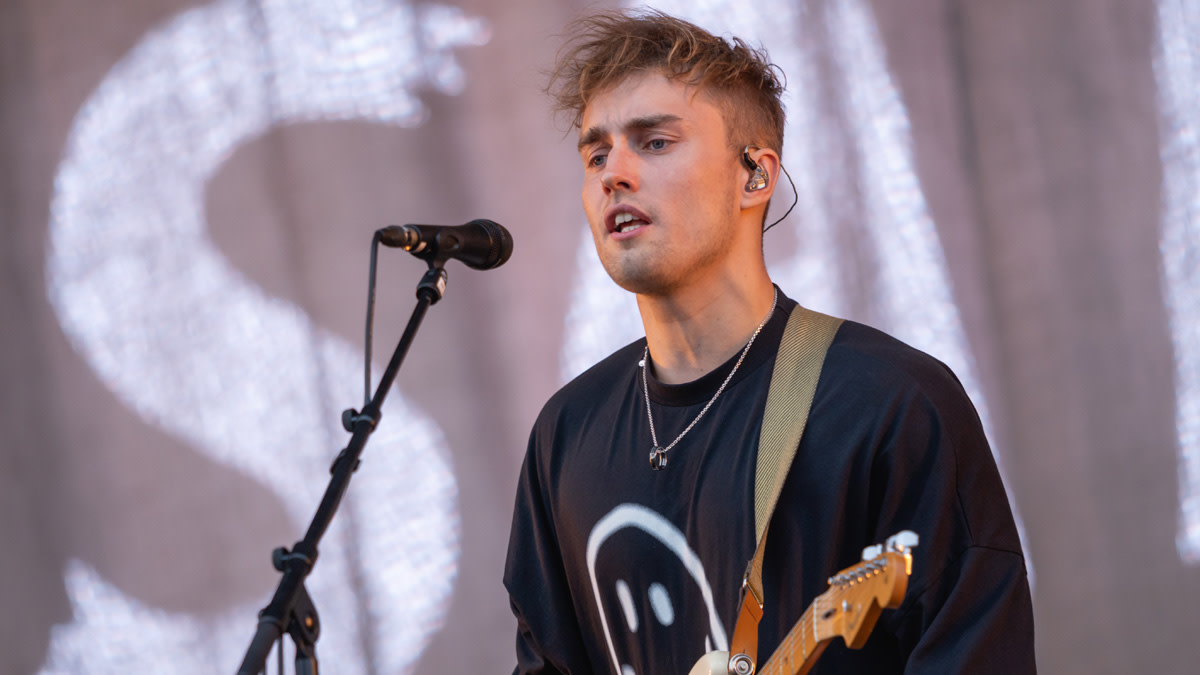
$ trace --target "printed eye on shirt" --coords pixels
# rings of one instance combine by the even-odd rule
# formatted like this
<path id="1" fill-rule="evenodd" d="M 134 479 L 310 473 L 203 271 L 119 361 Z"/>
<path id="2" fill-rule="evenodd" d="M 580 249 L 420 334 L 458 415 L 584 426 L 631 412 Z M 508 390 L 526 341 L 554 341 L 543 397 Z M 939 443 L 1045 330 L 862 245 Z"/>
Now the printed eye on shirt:
<path id="1" fill-rule="evenodd" d="M 645 662 L 641 652 L 658 644 L 686 645 L 683 650 L 694 649 L 697 656 L 716 649 L 728 650 L 727 633 L 714 604 L 713 591 L 699 556 L 690 548 L 683 533 L 665 518 L 647 507 L 622 503 L 598 522 L 589 537 L 587 551 L 588 571 L 608 649 L 615 670 L 625 675 L 637 672 L 629 662 Z M 629 565 L 641 561 L 654 561 L 653 566 Z"/>

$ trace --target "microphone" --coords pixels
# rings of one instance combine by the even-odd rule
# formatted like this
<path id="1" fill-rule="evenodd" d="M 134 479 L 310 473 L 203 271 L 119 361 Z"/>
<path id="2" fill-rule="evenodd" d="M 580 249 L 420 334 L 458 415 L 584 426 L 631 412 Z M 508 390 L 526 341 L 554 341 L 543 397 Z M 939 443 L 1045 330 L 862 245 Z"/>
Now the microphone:
<path id="1" fill-rule="evenodd" d="M 505 263 L 511 255 L 513 243 L 511 235 L 504 227 L 490 220 L 477 219 L 459 226 L 418 225 L 388 226 L 377 231 L 380 240 L 385 246 L 403 249 L 422 259 L 435 263 L 440 263 L 452 258 L 458 259 L 469 267 L 482 270 L 493 269 Z"/>

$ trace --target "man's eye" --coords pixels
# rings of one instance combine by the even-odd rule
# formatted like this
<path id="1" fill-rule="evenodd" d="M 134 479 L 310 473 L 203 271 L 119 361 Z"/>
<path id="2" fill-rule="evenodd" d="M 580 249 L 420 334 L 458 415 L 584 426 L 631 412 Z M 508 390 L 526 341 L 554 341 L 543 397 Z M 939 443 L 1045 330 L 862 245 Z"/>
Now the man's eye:
<path id="1" fill-rule="evenodd" d="M 655 138 L 648 141 L 647 146 L 649 149 L 657 151 L 662 150 L 666 148 L 668 144 L 666 140 L 661 138 Z"/>
<path id="2" fill-rule="evenodd" d="M 602 167 L 606 158 L 606 155 L 598 153 L 589 157 L 586 164 L 590 167 Z"/>

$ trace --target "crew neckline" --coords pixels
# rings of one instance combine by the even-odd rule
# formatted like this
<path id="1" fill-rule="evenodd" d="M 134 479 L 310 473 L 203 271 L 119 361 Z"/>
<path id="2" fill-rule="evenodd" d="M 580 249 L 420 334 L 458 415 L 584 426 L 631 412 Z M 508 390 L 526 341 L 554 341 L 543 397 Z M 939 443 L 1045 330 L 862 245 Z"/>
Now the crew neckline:
<path id="1" fill-rule="evenodd" d="M 711 371 L 694 380 L 678 384 L 666 384 L 657 379 L 650 370 L 646 371 L 646 384 L 651 401 L 660 405 L 684 407 L 708 402 L 736 364 L 741 353 L 740 349 L 726 361 Z M 727 389 L 734 387 L 772 358 L 776 352 L 789 316 L 796 303 L 776 287 L 779 297 L 775 309 L 747 354 L 741 367 L 730 382 Z M 643 375 L 639 371 L 638 380 Z"/>

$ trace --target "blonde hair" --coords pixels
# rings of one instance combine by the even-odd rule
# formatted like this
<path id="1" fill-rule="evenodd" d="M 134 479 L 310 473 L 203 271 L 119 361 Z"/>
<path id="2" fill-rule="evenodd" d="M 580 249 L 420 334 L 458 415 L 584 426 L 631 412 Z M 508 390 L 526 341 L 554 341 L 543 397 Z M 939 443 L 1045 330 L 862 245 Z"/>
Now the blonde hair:
<path id="1" fill-rule="evenodd" d="M 784 88 L 777 66 L 769 62 L 766 51 L 753 48 L 739 38 L 722 39 L 693 24 L 655 10 L 601 12 L 579 19 L 568 26 L 568 39 L 560 51 L 547 88 L 557 111 L 570 114 L 572 128 L 580 128 L 584 112 L 592 97 L 639 73 L 660 72 L 670 80 L 683 82 L 710 97 L 722 111 L 732 146 L 767 146 L 782 155 L 785 115 L 781 99 Z"/>

